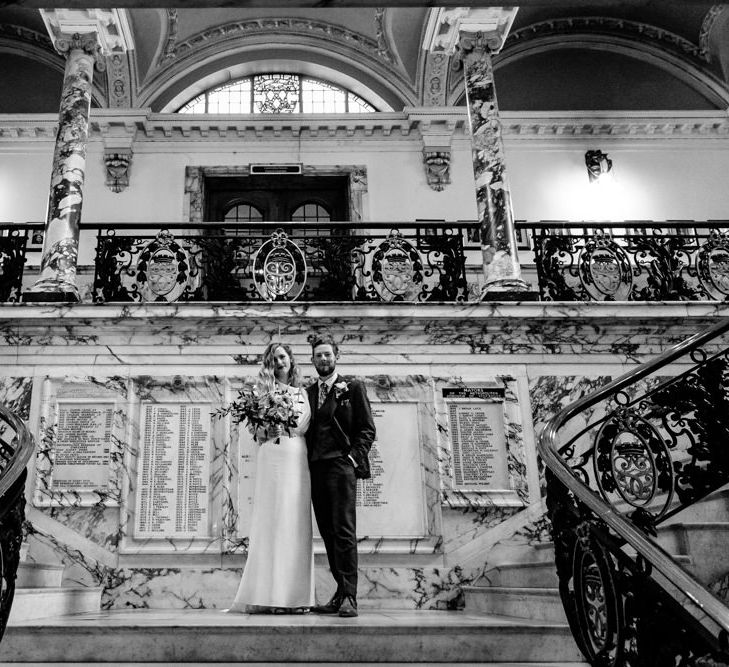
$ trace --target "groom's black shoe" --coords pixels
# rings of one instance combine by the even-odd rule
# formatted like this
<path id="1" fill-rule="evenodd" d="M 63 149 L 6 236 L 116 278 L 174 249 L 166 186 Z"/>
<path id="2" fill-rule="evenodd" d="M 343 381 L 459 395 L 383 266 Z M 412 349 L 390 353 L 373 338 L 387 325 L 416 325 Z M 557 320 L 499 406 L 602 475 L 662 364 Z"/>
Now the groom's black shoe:
<path id="1" fill-rule="evenodd" d="M 312 613 L 327 614 L 335 614 L 339 611 L 344 599 L 344 595 L 338 591 L 337 591 L 326 605 L 318 605 L 311 608 Z"/>
<path id="2" fill-rule="evenodd" d="M 352 596 L 346 596 L 339 607 L 338 614 L 341 617 L 354 617 L 358 616 L 357 607 L 357 603 L 356 599 Z"/>

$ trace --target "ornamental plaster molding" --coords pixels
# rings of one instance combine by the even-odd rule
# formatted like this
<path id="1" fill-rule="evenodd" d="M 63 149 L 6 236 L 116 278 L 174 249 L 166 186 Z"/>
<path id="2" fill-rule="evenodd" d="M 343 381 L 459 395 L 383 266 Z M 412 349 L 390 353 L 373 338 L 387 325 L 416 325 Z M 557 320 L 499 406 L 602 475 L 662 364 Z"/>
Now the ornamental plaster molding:
<path id="1" fill-rule="evenodd" d="M 729 8 L 728 4 L 718 4 L 711 7 L 703 19 L 698 40 L 700 57 L 707 62 L 712 62 L 712 57 L 710 51 L 710 39 L 712 30 L 720 15 Z"/>
<path id="2" fill-rule="evenodd" d="M 159 56 L 155 61 L 153 67 L 157 67 L 171 59 L 175 59 L 175 49 L 178 32 L 178 9 L 166 9 L 167 21 L 165 43 Z"/>
<path id="3" fill-rule="evenodd" d="M 571 17 L 548 20 L 526 26 L 509 34 L 504 44 L 505 49 L 536 38 L 555 35 L 602 34 L 629 37 L 644 43 L 649 42 L 665 50 L 674 52 L 705 63 L 699 46 L 689 40 L 667 30 L 648 24 L 618 18 L 595 16 L 593 17 Z"/>
<path id="4" fill-rule="evenodd" d="M 455 53 L 464 35 L 481 35 L 480 40 L 488 43 L 489 50 L 493 53 L 498 52 L 504 43 L 518 10 L 507 7 L 490 7 L 478 8 L 460 7 L 452 8 L 442 7 L 432 11 L 427 22 L 423 48 L 435 53 L 441 52 L 451 56 Z"/>
<path id="5" fill-rule="evenodd" d="M 263 33 L 281 35 L 304 35 L 348 45 L 383 60 L 387 61 L 377 40 L 371 38 L 338 25 L 301 18 L 266 18 L 233 22 L 212 27 L 176 44 L 172 53 L 175 59 L 205 44 L 222 40 L 238 39 L 242 36 Z"/>
<path id="6" fill-rule="evenodd" d="M 55 46 L 62 52 L 69 35 L 96 35 L 101 52 L 105 57 L 115 53 L 123 53 L 134 49 L 134 42 L 131 27 L 126 10 L 118 9 L 40 9 L 41 16 Z"/>
<path id="7" fill-rule="evenodd" d="M 378 55 L 383 59 L 392 64 L 396 63 L 396 59 L 392 50 L 390 44 L 385 26 L 385 8 L 375 8 L 376 39 L 378 48 Z"/>
<path id="8" fill-rule="evenodd" d="M 469 141 L 467 112 L 464 107 L 409 107 L 402 113 L 377 113 L 366 119 L 361 115 L 312 115 L 208 116 L 191 118 L 181 114 L 158 114 L 145 110 L 119 112 L 108 109 L 92 109 L 89 128 L 91 142 L 110 136 L 132 136 L 135 144 L 151 142 L 213 142 L 268 141 L 298 139 L 323 140 L 355 138 L 359 140 L 420 141 L 422 146 L 451 145 L 455 139 Z M 713 147 L 729 149 L 729 115 L 728 111 L 671 113 L 645 112 L 505 112 L 500 113 L 503 135 L 509 141 L 579 141 L 589 138 L 637 140 L 688 140 L 711 141 Z M 21 143 L 54 142 L 57 128 L 57 114 L 8 114 L 0 117 L 0 148 Z"/>
<path id="9" fill-rule="evenodd" d="M 413 104 L 418 99 L 414 83 L 403 69 L 383 56 L 377 40 L 333 24 L 297 18 L 268 18 L 233 22 L 210 28 L 168 48 L 174 37 L 174 31 L 168 27 L 168 44 L 139 92 L 138 103 L 153 105 L 155 100 L 185 79 L 195 75 L 202 61 L 209 67 L 217 59 L 224 60 L 232 55 L 257 60 L 270 55 L 270 49 L 277 47 L 301 52 L 300 59 L 306 60 L 308 53 L 314 54 L 320 60 L 323 53 L 331 63 L 328 67 L 339 67 L 343 59 L 377 82 L 378 85 L 401 104 Z M 375 91 L 381 98 L 384 93 Z"/>
<path id="10" fill-rule="evenodd" d="M 52 41 L 47 35 L 22 26 L 0 23 L 0 38 L 7 38 L 12 40 L 35 45 L 51 53 L 56 53 Z"/>

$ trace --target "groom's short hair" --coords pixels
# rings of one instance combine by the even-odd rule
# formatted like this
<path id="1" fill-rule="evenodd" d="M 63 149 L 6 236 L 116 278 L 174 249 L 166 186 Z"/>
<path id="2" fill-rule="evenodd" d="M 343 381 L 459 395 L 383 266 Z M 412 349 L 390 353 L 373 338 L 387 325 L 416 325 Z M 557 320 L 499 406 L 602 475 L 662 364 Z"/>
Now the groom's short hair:
<path id="1" fill-rule="evenodd" d="M 339 350 L 338 346 L 334 339 L 332 335 L 328 333 L 321 334 L 316 334 L 310 338 L 311 342 L 312 352 L 320 345 L 327 344 L 331 346 L 334 353 L 336 356 L 338 354 Z"/>

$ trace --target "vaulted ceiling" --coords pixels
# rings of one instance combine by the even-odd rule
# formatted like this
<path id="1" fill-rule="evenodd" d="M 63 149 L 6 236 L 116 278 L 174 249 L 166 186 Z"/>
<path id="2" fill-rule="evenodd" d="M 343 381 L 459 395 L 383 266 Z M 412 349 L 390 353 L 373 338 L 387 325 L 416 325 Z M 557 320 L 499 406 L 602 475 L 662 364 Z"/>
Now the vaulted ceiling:
<path id="1" fill-rule="evenodd" d="M 157 111 L 172 111 L 207 87 L 245 75 L 266 71 L 294 71 L 327 79 L 351 89 L 385 110 L 398 110 L 406 106 L 443 106 L 463 103 L 463 79 L 457 58 L 436 58 L 421 47 L 431 9 L 417 6 L 381 7 L 312 7 L 270 6 L 265 7 L 126 8 L 135 47 L 125 58 L 107 62 L 106 70 L 95 74 L 94 104 L 122 108 L 150 107 Z M 503 49 L 495 58 L 496 85 L 503 110 L 726 109 L 729 103 L 729 5 L 694 2 L 613 3 L 607 2 L 576 3 L 556 6 L 528 2 L 520 8 Z M 39 10 L 18 4 L 0 8 L 0 113 L 55 112 L 58 106 L 64 60 L 54 52 Z"/>

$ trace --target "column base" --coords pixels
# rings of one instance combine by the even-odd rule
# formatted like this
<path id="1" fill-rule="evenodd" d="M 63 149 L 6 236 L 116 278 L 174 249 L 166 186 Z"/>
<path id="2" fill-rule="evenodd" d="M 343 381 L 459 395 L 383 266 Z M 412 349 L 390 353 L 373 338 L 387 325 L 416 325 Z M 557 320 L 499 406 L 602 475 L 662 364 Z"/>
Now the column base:
<path id="1" fill-rule="evenodd" d="M 520 279 L 503 279 L 484 285 L 481 294 L 480 301 L 508 301 L 512 302 L 525 301 L 539 301 L 539 292 L 531 289 L 529 284 Z"/>
<path id="2" fill-rule="evenodd" d="M 80 294 L 78 289 L 74 284 L 62 281 L 45 279 L 40 281 L 22 295 L 22 300 L 24 303 L 55 302 L 80 302 Z"/>

